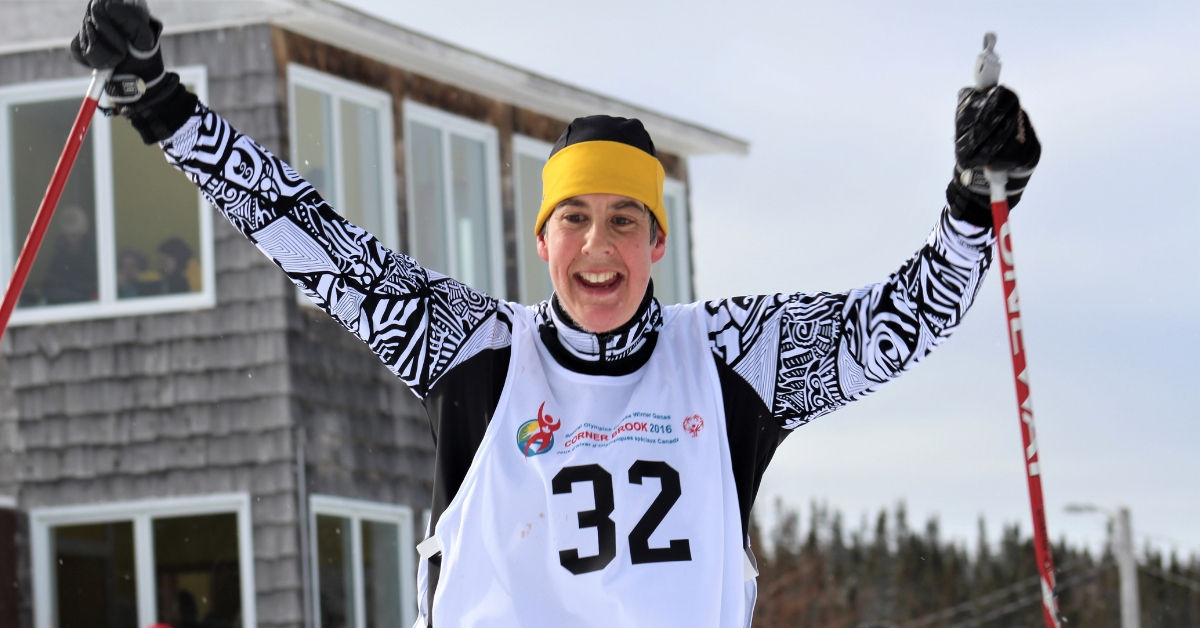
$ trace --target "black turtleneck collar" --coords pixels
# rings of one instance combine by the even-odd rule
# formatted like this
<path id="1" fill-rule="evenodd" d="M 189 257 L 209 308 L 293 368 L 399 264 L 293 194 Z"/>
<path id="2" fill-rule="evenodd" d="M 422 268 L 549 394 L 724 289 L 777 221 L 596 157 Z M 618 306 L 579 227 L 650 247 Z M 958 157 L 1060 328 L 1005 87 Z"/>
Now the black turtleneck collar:
<path id="1" fill-rule="evenodd" d="M 651 281 L 637 312 L 629 321 L 614 330 L 599 334 L 587 331 L 569 317 L 554 294 L 550 300 L 538 305 L 537 320 L 540 337 L 554 358 L 564 367 L 583 374 L 616 376 L 634 372 L 646 363 L 654 349 L 662 322 L 660 305 L 653 297 L 653 285 Z"/>

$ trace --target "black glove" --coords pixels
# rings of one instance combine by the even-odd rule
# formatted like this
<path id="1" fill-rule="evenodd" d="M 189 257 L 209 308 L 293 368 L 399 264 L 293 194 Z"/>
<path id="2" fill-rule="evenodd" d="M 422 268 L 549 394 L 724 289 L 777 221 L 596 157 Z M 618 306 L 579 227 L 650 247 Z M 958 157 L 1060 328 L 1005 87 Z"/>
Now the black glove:
<path id="1" fill-rule="evenodd" d="M 956 164 L 954 177 L 946 190 L 952 216 L 980 226 L 991 226 L 990 189 L 982 171 L 985 166 L 1008 172 L 1007 195 L 1010 209 L 1019 202 L 1026 185 L 1040 158 L 1041 147 L 1034 130 L 1015 93 L 1003 86 L 997 86 L 982 94 L 971 87 L 960 90 L 956 119 Z"/>
<path id="2" fill-rule="evenodd" d="M 181 85 L 177 74 L 165 71 L 160 46 L 162 23 L 151 17 L 142 0 L 90 0 L 80 31 L 71 43 L 71 55 L 80 63 L 94 69 L 113 69 L 113 75 L 104 88 L 115 112 L 129 119 L 146 144 L 167 139 L 186 122 L 195 109 L 197 98 Z"/>

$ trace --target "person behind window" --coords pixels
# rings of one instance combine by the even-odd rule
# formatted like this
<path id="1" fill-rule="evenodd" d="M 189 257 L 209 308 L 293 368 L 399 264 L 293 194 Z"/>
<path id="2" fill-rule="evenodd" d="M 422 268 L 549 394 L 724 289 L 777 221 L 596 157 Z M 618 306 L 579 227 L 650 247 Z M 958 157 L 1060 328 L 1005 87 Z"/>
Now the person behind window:
<path id="1" fill-rule="evenodd" d="M 135 249 L 127 249 L 121 252 L 118 262 L 118 297 L 124 299 L 161 293 L 161 282 L 144 280 L 144 276 L 149 267 L 149 263 L 145 255 Z"/>
<path id="2" fill-rule="evenodd" d="M 206 615 L 200 624 L 201 628 L 243 628 L 240 589 L 240 580 L 237 562 L 223 562 L 213 567 L 208 598 L 208 607 Z"/>
<path id="3" fill-rule="evenodd" d="M 172 237 L 161 244 L 158 248 L 158 268 L 162 277 L 161 284 L 161 293 L 170 294 L 192 292 L 190 282 L 186 275 L 188 264 L 193 255 L 191 248 L 181 239 L 177 237 Z"/>
<path id="4" fill-rule="evenodd" d="M 61 208 L 55 221 L 59 226 L 53 254 L 48 263 L 42 284 L 42 292 L 45 303 L 50 304 L 72 303 L 95 300 L 97 296 L 97 276 L 95 242 L 88 214 L 76 204 Z"/>
<path id="5" fill-rule="evenodd" d="M 196 601 L 192 593 L 186 590 L 179 590 L 178 595 L 179 628 L 197 628 L 201 625 L 198 620 L 198 610 Z"/>

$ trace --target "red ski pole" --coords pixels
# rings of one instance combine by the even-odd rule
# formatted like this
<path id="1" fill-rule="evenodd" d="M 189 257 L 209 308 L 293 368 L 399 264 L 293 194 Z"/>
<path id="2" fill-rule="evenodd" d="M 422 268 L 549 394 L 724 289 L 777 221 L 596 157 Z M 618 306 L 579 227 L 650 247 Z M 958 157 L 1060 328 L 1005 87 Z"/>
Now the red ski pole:
<path id="1" fill-rule="evenodd" d="M 0 338 L 2 338 L 52 218 L 54 212 L 91 122 L 101 94 L 113 71 L 109 70 L 94 70 L 91 82 L 52 177 L 16 263 L 12 277 L 6 289 L 3 301 L 0 305 Z"/>
<path id="2" fill-rule="evenodd" d="M 1039 572 L 1043 606 L 1043 617 L 1047 628 L 1061 628 L 1055 591 L 1056 581 L 1050 542 L 1046 523 L 1037 440 L 1031 401 L 1022 323 L 1012 248 L 1007 197 L 1007 172 L 985 169 L 984 174 L 989 183 L 994 230 L 997 236 L 996 249 L 1000 263 L 1007 321 L 1021 430 L 1025 455 L 1025 465 L 1033 523 L 1035 555 Z M 992 88 L 998 83 L 1000 62 L 993 49 L 996 39 L 994 33 L 986 33 L 983 50 L 976 65 L 976 89 L 982 92 Z"/>

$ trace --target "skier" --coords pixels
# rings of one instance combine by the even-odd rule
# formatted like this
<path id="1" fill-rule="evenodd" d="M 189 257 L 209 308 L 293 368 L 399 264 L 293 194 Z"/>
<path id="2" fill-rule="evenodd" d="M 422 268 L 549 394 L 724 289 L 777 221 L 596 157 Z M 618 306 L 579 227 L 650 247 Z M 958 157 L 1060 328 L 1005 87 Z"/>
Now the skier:
<path id="1" fill-rule="evenodd" d="M 533 229 L 556 290 L 551 300 L 529 307 L 483 294 L 383 246 L 377 238 L 343 219 L 292 168 L 236 130 L 165 72 L 158 46 L 162 25 L 142 7 L 113 0 L 92 0 L 71 52 L 92 68 L 116 68 L 107 94 L 147 143 L 158 142 L 171 162 L 317 305 L 356 335 L 424 402 L 436 444 L 432 513 L 419 567 L 419 626 L 748 626 L 757 590 L 746 526 L 760 479 L 780 443 L 792 430 L 875 390 L 925 357 L 957 327 L 983 280 L 993 242 L 987 185 L 979 168 L 957 166 L 947 191 L 948 203 L 924 245 L 884 281 L 848 292 L 752 295 L 664 308 L 654 299 L 649 267 L 663 256 L 672 234 L 662 202 L 663 171 L 652 140 L 639 121 L 602 116 L 574 119 L 563 133 L 543 169 L 544 199 Z M 1017 204 L 1041 149 L 1014 93 L 1000 87 L 985 93 L 961 92 L 957 120 L 958 153 L 1010 171 L 1009 205 Z"/>

